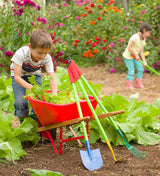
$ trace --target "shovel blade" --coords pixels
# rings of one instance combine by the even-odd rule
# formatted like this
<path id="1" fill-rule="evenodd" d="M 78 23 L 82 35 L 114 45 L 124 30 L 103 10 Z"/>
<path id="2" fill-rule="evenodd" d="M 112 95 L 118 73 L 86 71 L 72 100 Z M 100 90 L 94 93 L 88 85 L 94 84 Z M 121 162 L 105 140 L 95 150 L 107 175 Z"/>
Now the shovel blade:
<path id="1" fill-rule="evenodd" d="M 85 169 L 87 169 L 91 171 L 93 171 L 102 167 L 103 163 L 103 162 L 100 151 L 99 149 L 93 149 L 95 150 L 91 150 L 91 157 L 89 156 L 87 151 L 81 150 L 80 149 L 80 153 L 83 165 L 87 168 Z"/>

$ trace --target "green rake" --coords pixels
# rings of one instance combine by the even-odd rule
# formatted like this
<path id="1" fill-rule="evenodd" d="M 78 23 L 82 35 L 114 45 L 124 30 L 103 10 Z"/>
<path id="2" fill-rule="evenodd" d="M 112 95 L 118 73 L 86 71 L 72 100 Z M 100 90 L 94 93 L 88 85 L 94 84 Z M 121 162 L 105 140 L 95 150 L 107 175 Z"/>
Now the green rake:
<path id="1" fill-rule="evenodd" d="M 138 159 L 141 159 L 146 157 L 147 155 L 147 153 L 145 152 L 143 152 L 137 149 L 127 142 L 123 134 L 116 124 L 115 123 L 111 117 L 109 117 L 109 119 L 116 130 L 123 140 L 125 145 L 127 148 L 132 154 L 132 155 Z M 82 74 L 82 73 L 74 61 L 72 59 L 72 64 L 74 65 L 75 69 L 77 72 L 77 73 L 80 77 L 88 89 L 96 100 L 100 106 L 104 113 L 108 113 L 108 112 L 102 103 L 97 96 L 92 88 L 88 83 L 87 81 Z"/>

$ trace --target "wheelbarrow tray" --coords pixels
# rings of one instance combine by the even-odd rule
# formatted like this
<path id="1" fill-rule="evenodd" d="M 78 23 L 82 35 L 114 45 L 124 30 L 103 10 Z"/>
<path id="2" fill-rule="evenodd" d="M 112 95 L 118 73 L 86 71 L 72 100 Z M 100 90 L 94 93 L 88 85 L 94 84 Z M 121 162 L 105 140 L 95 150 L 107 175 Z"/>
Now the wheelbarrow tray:
<path id="1" fill-rule="evenodd" d="M 66 104 L 57 104 L 49 103 L 44 100 L 45 101 L 41 101 L 31 98 L 33 97 L 26 97 L 26 98 L 30 103 L 41 124 L 43 126 L 62 122 L 74 119 L 79 118 L 79 116 L 77 106 L 75 102 Z M 92 114 L 92 113 L 86 101 L 87 100 L 81 100 L 80 103 L 82 109 L 83 117 L 90 116 L 91 118 Z M 89 96 L 90 101 L 94 109 L 95 109 L 97 105 L 97 101 L 95 100 L 93 96 Z"/>

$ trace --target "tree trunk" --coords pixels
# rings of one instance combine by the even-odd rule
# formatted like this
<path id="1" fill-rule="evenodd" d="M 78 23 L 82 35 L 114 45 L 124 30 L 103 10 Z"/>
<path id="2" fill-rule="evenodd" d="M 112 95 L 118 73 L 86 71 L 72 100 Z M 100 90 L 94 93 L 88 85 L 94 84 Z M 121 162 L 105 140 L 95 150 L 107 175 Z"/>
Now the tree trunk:
<path id="1" fill-rule="evenodd" d="M 128 12 L 128 9 L 127 0 L 122 0 L 123 2 L 123 7 L 126 13 Z"/>

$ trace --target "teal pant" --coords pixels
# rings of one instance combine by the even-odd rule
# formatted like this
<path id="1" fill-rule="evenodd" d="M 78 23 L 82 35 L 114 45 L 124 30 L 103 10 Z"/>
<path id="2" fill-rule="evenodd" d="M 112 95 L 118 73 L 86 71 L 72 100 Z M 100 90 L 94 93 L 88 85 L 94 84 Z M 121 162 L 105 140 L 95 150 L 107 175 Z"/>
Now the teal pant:
<path id="1" fill-rule="evenodd" d="M 124 58 L 125 65 L 127 66 L 128 70 L 127 80 L 128 80 L 132 81 L 133 79 L 133 77 L 135 73 L 135 67 L 137 71 L 136 79 L 140 79 L 138 78 L 142 79 L 143 74 L 144 70 L 144 68 L 142 64 L 138 61 L 134 59 L 131 60 Z"/>

